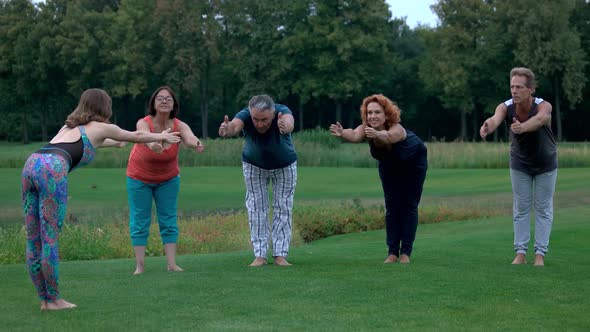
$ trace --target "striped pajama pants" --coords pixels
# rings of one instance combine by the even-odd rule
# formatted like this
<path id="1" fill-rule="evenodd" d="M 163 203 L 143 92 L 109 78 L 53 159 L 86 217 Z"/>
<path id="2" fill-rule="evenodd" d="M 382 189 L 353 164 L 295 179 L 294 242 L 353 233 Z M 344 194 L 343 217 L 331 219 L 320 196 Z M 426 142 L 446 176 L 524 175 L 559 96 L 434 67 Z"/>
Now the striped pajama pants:
<path id="1" fill-rule="evenodd" d="M 243 162 L 243 172 L 246 188 L 246 197 L 245 202 L 248 214 L 252 246 L 256 257 L 266 257 L 269 241 L 269 233 L 272 233 L 273 256 L 280 256 L 287 257 L 292 233 L 292 219 L 293 201 L 297 178 L 297 161 L 286 167 L 275 169 L 265 169 Z M 272 205 L 273 211 L 272 224 L 269 225 L 268 215 L 270 210 L 268 186 L 272 182 L 273 201 Z"/>

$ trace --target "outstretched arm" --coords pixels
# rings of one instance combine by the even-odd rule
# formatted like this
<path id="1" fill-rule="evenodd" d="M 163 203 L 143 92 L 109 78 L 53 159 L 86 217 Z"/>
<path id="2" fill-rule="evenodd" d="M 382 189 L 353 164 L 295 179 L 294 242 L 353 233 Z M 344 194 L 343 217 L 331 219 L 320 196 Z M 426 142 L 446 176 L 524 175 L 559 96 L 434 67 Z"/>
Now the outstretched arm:
<path id="1" fill-rule="evenodd" d="M 126 142 L 118 141 L 111 139 L 107 139 L 109 138 L 105 139 L 100 147 L 101 148 L 109 147 L 113 147 L 122 148 L 126 146 Z"/>
<path id="2" fill-rule="evenodd" d="M 520 122 L 515 119 L 511 125 L 511 129 L 515 134 L 519 134 L 527 132 L 532 132 L 537 130 L 543 126 L 549 126 L 551 122 L 551 118 L 552 106 L 549 102 L 544 101 L 537 105 L 538 113 L 529 119 L 524 122 Z"/>
<path id="3" fill-rule="evenodd" d="M 345 140 L 351 142 L 355 143 L 362 142 L 365 137 L 365 125 L 361 124 L 357 128 L 353 129 L 343 129 L 342 125 L 338 122 L 334 123 L 336 124 L 331 124 L 329 129 L 331 134 L 334 136 L 340 137 Z"/>
<path id="4" fill-rule="evenodd" d="M 224 120 L 221 124 L 218 131 L 219 136 L 224 137 L 231 137 L 236 135 L 244 128 L 244 124 L 242 120 L 235 118 L 230 121 L 227 115 L 225 115 Z"/>
<path id="5" fill-rule="evenodd" d="M 405 139 L 407 134 L 404 128 L 398 123 L 397 123 L 387 130 L 382 130 L 378 131 L 371 127 L 365 127 L 365 133 L 366 137 L 371 138 L 386 144 L 394 144 Z"/>
<path id="6" fill-rule="evenodd" d="M 505 104 L 501 102 L 496 108 L 495 112 L 493 116 L 485 120 L 480 129 L 480 135 L 484 140 L 487 135 L 493 133 L 498 127 L 501 123 L 506 117 L 507 113 L 507 108 Z"/>
<path id="7" fill-rule="evenodd" d="M 142 118 L 137 121 L 136 126 L 136 130 L 139 131 L 147 132 L 147 133 L 151 132 L 150 129 L 148 122 L 146 121 Z M 157 153 L 161 153 L 163 151 L 163 147 L 162 142 L 158 141 L 159 142 L 153 142 L 145 143 L 146 146 L 151 150 Z"/>
<path id="8" fill-rule="evenodd" d="M 133 132 L 122 129 L 114 124 L 110 124 L 95 122 L 96 131 L 94 136 L 97 144 L 94 146 L 102 147 L 106 139 L 112 139 L 118 141 L 141 143 L 164 141 L 171 144 L 177 143 L 181 140 L 179 132 L 172 132 L 168 129 L 160 133 L 152 133 L 140 131 L 135 131 Z"/>
<path id="9" fill-rule="evenodd" d="M 189 126 L 185 123 L 181 121 L 179 121 L 179 129 L 183 144 L 190 148 L 194 149 L 198 152 L 202 152 L 204 150 L 204 146 L 200 140 L 194 134 Z"/>

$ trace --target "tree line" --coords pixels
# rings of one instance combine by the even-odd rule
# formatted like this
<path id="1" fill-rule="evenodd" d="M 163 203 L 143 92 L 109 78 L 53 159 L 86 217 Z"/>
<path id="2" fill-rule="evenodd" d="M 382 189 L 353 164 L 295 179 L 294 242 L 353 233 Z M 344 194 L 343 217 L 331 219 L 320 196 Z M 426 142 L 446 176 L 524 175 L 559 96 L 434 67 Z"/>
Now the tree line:
<path id="1" fill-rule="evenodd" d="M 180 98 L 180 116 L 201 137 L 216 137 L 218 125 L 227 113 L 230 117 L 246 105 L 250 96 L 264 93 L 289 106 L 294 113 L 298 130 L 321 127 L 338 120 L 345 126 L 356 126 L 360 121 L 358 109 L 363 97 L 375 93 L 384 93 L 401 106 L 403 124 L 426 140 L 477 140 L 480 123 L 492 113 L 496 105 L 509 97 L 509 70 L 516 66 L 526 66 L 535 71 L 538 81 L 537 94 L 553 104 L 553 128 L 559 139 L 573 141 L 587 140 L 590 135 L 584 124 L 590 119 L 590 110 L 587 57 L 590 52 L 590 3 L 585 0 L 440 0 L 430 7 L 440 20 L 436 27 L 421 26 L 411 29 L 384 0 L 138 0 L 0 0 L 0 140 L 28 142 L 48 140 L 61 126 L 65 118 L 73 109 L 81 92 L 90 87 L 103 88 L 112 96 L 114 115 L 111 121 L 132 130 L 138 118 L 144 115 L 148 98 L 159 85 L 170 85 Z M 506 140 L 507 131 L 505 127 L 496 133 L 495 140 Z"/>

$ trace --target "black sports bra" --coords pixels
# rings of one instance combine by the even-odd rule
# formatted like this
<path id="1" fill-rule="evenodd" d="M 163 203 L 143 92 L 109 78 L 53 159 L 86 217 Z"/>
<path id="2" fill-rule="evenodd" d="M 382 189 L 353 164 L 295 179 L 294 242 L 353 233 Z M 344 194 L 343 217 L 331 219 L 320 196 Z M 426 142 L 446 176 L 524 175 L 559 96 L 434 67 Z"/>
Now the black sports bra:
<path id="1" fill-rule="evenodd" d="M 37 153 L 42 153 L 57 154 L 62 156 L 68 161 L 70 166 L 70 170 L 76 167 L 81 160 L 83 155 L 84 145 L 81 136 L 78 141 L 74 142 L 64 143 L 58 143 L 54 144 L 50 143 L 43 147 L 38 150 Z"/>

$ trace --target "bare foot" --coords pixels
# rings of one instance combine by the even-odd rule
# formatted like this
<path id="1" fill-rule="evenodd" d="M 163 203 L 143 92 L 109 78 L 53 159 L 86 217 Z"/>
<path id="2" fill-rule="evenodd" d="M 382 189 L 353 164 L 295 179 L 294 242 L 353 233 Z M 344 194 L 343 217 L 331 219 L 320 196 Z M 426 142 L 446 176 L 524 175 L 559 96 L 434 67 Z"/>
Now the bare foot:
<path id="1" fill-rule="evenodd" d="M 526 255 L 521 253 L 518 253 L 512 262 L 513 266 L 514 265 L 526 264 Z"/>
<path id="2" fill-rule="evenodd" d="M 544 266 L 544 256 L 539 254 L 537 254 L 535 255 L 534 266 Z"/>
<path id="3" fill-rule="evenodd" d="M 42 311 L 47 310 L 47 302 L 45 301 L 41 301 L 40 310 Z"/>
<path id="4" fill-rule="evenodd" d="M 171 272 L 180 272 L 185 271 L 177 265 L 173 265 L 175 266 L 168 266 L 168 271 Z"/>
<path id="5" fill-rule="evenodd" d="M 133 273 L 133 275 L 139 275 L 143 273 L 144 273 L 144 266 L 142 265 L 138 265 L 137 264 L 136 269 Z"/>
<path id="6" fill-rule="evenodd" d="M 249 266 L 253 267 L 257 267 L 262 266 L 267 264 L 267 262 L 266 258 L 262 257 L 256 257 L 255 259 Z"/>
<path id="7" fill-rule="evenodd" d="M 281 266 L 290 266 L 293 264 L 291 264 L 282 256 L 275 256 L 274 259 L 274 265 Z"/>
<path id="8" fill-rule="evenodd" d="M 384 262 L 385 264 L 394 263 L 398 262 L 398 258 L 397 256 L 392 254 L 393 255 L 388 255 L 388 256 Z"/>
<path id="9" fill-rule="evenodd" d="M 410 257 L 408 255 L 404 254 L 403 253 L 400 257 L 399 262 L 402 264 L 409 264 L 410 262 Z"/>
<path id="10" fill-rule="evenodd" d="M 46 309 L 47 310 L 59 310 L 75 308 L 78 306 L 74 304 L 62 299 L 60 299 L 54 302 L 47 302 Z"/>

